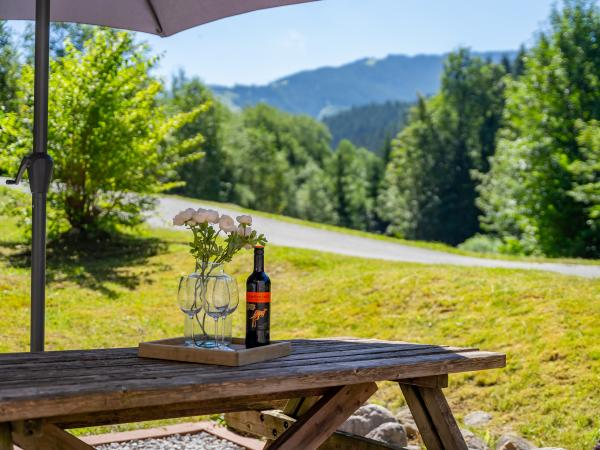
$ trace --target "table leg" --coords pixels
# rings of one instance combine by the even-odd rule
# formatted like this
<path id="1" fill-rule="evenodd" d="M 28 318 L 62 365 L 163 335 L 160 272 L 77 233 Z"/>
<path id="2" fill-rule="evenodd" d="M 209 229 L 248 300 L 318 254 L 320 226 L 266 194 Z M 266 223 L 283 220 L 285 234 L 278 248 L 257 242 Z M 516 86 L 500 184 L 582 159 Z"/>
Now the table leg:
<path id="1" fill-rule="evenodd" d="M 15 443 L 24 450 L 94 450 L 93 447 L 87 444 L 71 434 L 52 424 L 48 423 L 42 423 L 40 430 L 35 433 L 28 433 L 20 423 L 16 423 L 12 428 L 12 436 Z"/>
<path id="2" fill-rule="evenodd" d="M 0 450 L 13 450 L 13 446 L 11 432 L 10 423 L 0 423 Z"/>
<path id="3" fill-rule="evenodd" d="M 373 383 L 364 383 L 336 388 L 319 399 L 305 414 L 300 417 L 296 423 L 268 446 L 268 450 L 294 450 L 298 449 L 309 450 L 315 450 L 326 441 L 328 437 L 377 390 L 377 385 Z"/>
<path id="4" fill-rule="evenodd" d="M 425 387 L 412 384 L 406 384 L 401 381 L 399 384 L 418 428 L 425 445 L 428 450 L 467 450 L 467 446 L 443 393 L 440 387 Z"/>

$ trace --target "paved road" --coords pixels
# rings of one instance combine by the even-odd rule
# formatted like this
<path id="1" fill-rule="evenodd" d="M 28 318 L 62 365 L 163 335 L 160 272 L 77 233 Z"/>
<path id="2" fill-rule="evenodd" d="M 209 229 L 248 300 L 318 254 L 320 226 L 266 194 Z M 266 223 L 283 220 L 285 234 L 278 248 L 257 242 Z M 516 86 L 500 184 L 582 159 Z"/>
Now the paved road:
<path id="1" fill-rule="evenodd" d="M 260 232 L 265 233 L 271 243 L 291 247 L 310 249 L 334 253 L 369 258 L 431 264 L 443 264 L 467 266 L 494 267 L 517 269 L 531 269 L 548 271 L 591 278 L 600 278 L 600 266 L 551 263 L 533 263 L 479 258 L 459 255 L 393 243 L 388 241 L 367 238 L 295 224 L 263 217 L 255 216 L 253 225 Z M 171 226 L 172 217 L 178 212 L 189 207 L 212 207 L 199 201 L 192 201 L 168 197 L 161 199 L 155 214 L 148 218 L 148 222 L 153 226 Z M 219 212 L 235 216 L 241 213 L 232 209 L 219 208 Z"/>
<path id="2" fill-rule="evenodd" d="M 440 264 L 517 269 L 541 270 L 590 278 L 600 278 L 600 266 L 552 263 L 536 263 L 479 258 L 459 255 L 362 237 L 300 225 L 263 217 L 254 216 L 254 227 L 265 234 L 271 243 L 284 246 L 310 249 L 346 255 L 377 259 L 432 264 Z M 157 227 L 171 227 L 172 217 L 178 212 L 189 207 L 212 207 L 199 201 L 166 197 L 160 199 L 157 210 L 148 217 L 148 224 Z M 220 212 L 234 217 L 242 213 L 233 209 L 219 208 Z M 29 191 L 25 184 L 21 184 L 18 188 Z M 0 177 L 0 184 L 5 186 L 5 178 Z"/>

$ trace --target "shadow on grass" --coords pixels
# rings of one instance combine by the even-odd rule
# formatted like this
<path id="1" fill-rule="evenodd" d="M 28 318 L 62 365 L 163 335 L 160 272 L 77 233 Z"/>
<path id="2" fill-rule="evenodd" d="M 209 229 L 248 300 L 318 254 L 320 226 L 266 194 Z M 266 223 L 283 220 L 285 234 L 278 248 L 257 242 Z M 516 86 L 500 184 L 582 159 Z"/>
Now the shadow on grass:
<path id="1" fill-rule="evenodd" d="M 91 240 L 84 241 L 67 237 L 62 237 L 49 242 L 47 248 L 47 280 L 49 284 L 57 284 L 65 282 L 73 282 L 84 288 L 95 290 L 110 298 L 118 297 L 117 286 L 134 290 L 140 283 L 149 279 L 151 274 L 168 269 L 163 265 L 150 261 L 151 257 L 166 251 L 168 243 L 157 238 L 139 237 L 123 234 L 114 234 Z M 29 268 L 31 264 L 31 248 L 20 242 L 3 242 L 0 246 L 4 248 L 9 265 L 20 268 Z"/>

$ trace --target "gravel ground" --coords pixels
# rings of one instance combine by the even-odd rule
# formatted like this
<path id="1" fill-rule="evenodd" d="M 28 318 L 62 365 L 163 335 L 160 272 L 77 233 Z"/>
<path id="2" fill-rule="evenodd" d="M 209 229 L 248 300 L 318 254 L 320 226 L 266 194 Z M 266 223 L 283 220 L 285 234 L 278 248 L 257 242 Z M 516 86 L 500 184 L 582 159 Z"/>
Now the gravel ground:
<path id="1" fill-rule="evenodd" d="M 201 432 L 196 434 L 177 435 L 177 434 L 164 438 L 148 439 L 101 445 L 96 447 L 97 450 L 243 450 L 245 449 L 230 442 L 216 437 L 206 432 Z"/>

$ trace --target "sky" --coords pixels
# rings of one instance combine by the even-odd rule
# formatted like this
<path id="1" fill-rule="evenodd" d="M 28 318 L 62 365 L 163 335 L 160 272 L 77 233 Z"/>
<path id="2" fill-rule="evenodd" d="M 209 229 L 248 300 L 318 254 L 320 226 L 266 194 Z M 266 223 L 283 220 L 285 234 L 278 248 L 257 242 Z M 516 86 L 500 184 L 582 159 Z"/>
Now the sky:
<path id="1" fill-rule="evenodd" d="M 515 50 L 522 44 L 532 44 L 537 31 L 547 26 L 547 19 L 556 0 L 322 0 L 302 4 L 262 10 L 213 22 L 164 38 L 138 32 L 139 39 L 149 43 L 155 53 L 162 55 L 156 74 L 167 78 L 182 68 L 188 76 L 198 76 L 206 83 L 230 86 L 236 84 L 264 84 L 299 71 L 326 66 L 337 66 L 367 57 L 381 58 L 391 54 L 437 54 L 446 53 L 460 46 L 467 46 L 476 51 L 499 50 Z M 22 32 L 25 23 L 13 22 L 15 31 Z"/>
<path id="2" fill-rule="evenodd" d="M 554 1 L 550 0 L 323 0 L 310 3 L 263 10 L 214 22 L 165 38 L 140 33 L 140 38 L 148 42 L 155 51 L 163 55 L 157 72 L 165 77 L 181 68 L 189 75 L 196 75 L 208 84 L 264 84 L 297 71 L 326 66 L 337 66 L 365 57 L 384 57 L 389 54 L 433 54 L 446 53 L 460 46 L 467 46 L 475 50 L 511 50 L 532 42 L 536 31 L 545 26 Z"/>

